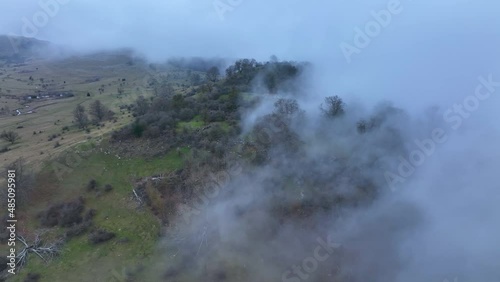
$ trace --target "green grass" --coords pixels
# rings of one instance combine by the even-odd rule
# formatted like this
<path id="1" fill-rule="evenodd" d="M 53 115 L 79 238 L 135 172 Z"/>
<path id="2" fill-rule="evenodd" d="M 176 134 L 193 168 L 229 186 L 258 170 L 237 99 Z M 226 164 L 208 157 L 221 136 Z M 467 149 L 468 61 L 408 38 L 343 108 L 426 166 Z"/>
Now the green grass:
<path id="1" fill-rule="evenodd" d="M 225 121 L 223 122 L 218 123 L 225 132 L 228 133 L 230 131 L 231 127 L 228 122 Z"/>
<path id="2" fill-rule="evenodd" d="M 130 268 L 152 255 L 158 240 L 160 231 L 160 223 L 147 208 L 137 210 L 136 205 L 130 198 L 133 187 L 132 183 L 135 179 L 180 168 L 183 166 L 183 159 L 177 152 L 173 151 L 164 156 L 149 160 L 134 158 L 120 160 L 115 156 L 102 153 L 94 153 L 87 157 L 71 172 L 65 175 L 58 187 L 58 191 L 54 191 L 54 200 L 73 199 L 81 195 L 85 197 L 85 207 L 94 209 L 98 212 L 94 220 L 94 225 L 112 232 L 116 233 L 116 238 L 96 246 L 89 244 L 87 234 L 74 238 L 64 245 L 62 254 L 47 265 L 40 259 L 32 255 L 28 264 L 21 274 L 14 277 L 11 281 L 22 281 L 27 273 L 32 272 L 41 274 L 41 281 L 119 281 L 112 276 L 121 273 L 123 268 Z M 86 186 L 90 179 L 95 179 L 100 189 L 106 184 L 110 184 L 115 188 L 110 192 L 97 196 L 95 192 L 86 192 Z M 118 239 L 128 238 L 128 243 L 119 244 Z M 188 152 L 189 148 L 181 148 L 182 153 Z M 90 145 L 81 145 L 80 148 Z"/>
<path id="3" fill-rule="evenodd" d="M 177 126 L 177 129 L 180 131 L 184 129 L 193 130 L 199 129 L 203 127 L 206 124 L 201 120 L 201 116 L 197 115 L 191 121 L 187 122 L 179 122 Z"/>

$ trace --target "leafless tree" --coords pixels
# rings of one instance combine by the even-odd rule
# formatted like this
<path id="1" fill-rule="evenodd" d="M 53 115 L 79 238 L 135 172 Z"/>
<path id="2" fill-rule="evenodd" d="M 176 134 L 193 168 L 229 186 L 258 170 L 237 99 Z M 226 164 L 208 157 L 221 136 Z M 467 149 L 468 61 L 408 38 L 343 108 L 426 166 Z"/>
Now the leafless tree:
<path id="1" fill-rule="evenodd" d="M 39 257 L 45 262 L 47 262 L 60 253 L 60 249 L 62 245 L 62 240 L 58 240 L 50 243 L 44 243 L 41 238 L 44 232 L 37 232 L 34 239 L 32 243 L 29 243 L 27 239 L 21 235 L 17 236 L 17 240 L 21 242 L 24 246 L 22 250 L 18 253 L 17 258 L 17 264 L 18 268 L 22 268 L 27 264 L 28 260 L 29 254 L 34 253 Z"/>
<path id="2" fill-rule="evenodd" d="M 297 101 L 293 99 L 280 99 L 274 103 L 275 108 L 275 112 L 280 115 L 292 115 L 296 113 L 299 109 L 299 106 Z"/>
<path id="3" fill-rule="evenodd" d="M 325 108 L 323 104 L 322 103 L 321 108 L 322 112 L 328 117 L 333 118 L 344 114 L 345 110 L 344 111 L 345 104 L 341 98 L 339 96 L 335 95 L 335 96 L 326 97 L 325 100 Z"/>
<path id="4" fill-rule="evenodd" d="M 139 96 L 137 100 L 136 99 L 135 111 L 137 115 L 141 116 L 145 114 L 149 111 L 150 105 L 148 101 L 143 97 L 145 96 Z"/>
<path id="5" fill-rule="evenodd" d="M 217 81 L 218 77 L 220 76 L 220 72 L 219 68 L 215 67 L 212 67 L 208 70 L 206 75 L 208 80 L 213 82 Z"/>
<path id="6" fill-rule="evenodd" d="M 111 110 L 103 104 L 102 104 L 100 100 L 96 100 L 90 104 L 90 107 L 89 111 L 93 118 L 94 122 L 100 122 L 105 120 L 111 117 L 113 114 Z"/>
<path id="7" fill-rule="evenodd" d="M 4 140 L 13 144 L 20 139 L 20 138 L 19 134 L 11 130 L 7 131 L 4 130 L 0 135 L 0 138 L 4 139 Z"/>
<path id="8" fill-rule="evenodd" d="M 74 118 L 74 120 L 79 127 L 80 128 L 86 128 L 89 122 L 87 114 L 85 112 L 85 107 L 81 105 L 77 105 L 73 112 Z"/>
<path id="9" fill-rule="evenodd" d="M 166 76 L 161 76 L 159 79 L 153 78 L 150 84 L 153 88 L 155 96 L 166 97 L 170 97 L 174 95 L 175 91 L 169 80 Z"/>

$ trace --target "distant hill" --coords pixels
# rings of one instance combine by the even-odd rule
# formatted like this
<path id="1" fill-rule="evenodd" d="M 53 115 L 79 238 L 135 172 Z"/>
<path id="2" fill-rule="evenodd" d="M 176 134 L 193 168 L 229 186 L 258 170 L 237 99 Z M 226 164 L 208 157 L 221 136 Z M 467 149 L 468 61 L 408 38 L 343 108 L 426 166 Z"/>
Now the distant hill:
<path id="1" fill-rule="evenodd" d="M 47 41 L 39 40 L 34 38 L 18 37 L 13 37 L 5 35 L 0 35 L 0 60 L 11 62 L 23 62 L 27 59 L 40 57 L 42 53 L 46 53 L 48 51 L 53 52 L 60 48 Z"/>

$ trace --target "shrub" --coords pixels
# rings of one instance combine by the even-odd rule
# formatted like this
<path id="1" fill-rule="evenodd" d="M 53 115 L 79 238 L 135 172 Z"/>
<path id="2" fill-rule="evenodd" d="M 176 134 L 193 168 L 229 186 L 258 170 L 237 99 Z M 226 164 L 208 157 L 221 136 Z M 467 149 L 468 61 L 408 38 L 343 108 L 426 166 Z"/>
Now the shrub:
<path id="1" fill-rule="evenodd" d="M 84 209 L 83 199 L 80 197 L 79 199 L 65 203 L 61 203 L 51 206 L 46 210 L 41 212 L 38 216 L 40 223 L 43 227 L 53 227 L 57 225 L 64 227 L 68 227 L 82 222 L 81 214 Z"/>
<path id="2" fill-rule="evenodd" d="M 84 218 L 83 217 L 84 222 L 88 222 L 92 220 L 95 216 L 96 215 L 96 211 L 95 209 L 91 209 L 89 210 L 85 213 Z"/>
<path id="3" fill-rule="evenodd" d="M 145 125 L 140 122 L 136 121 L 132 126 L 132 132 L 135 137 L 141 137 L 146 127 Z"/>
<path id="4" fill-rule="evenodd" d="M 0 134 L 0 138 L 5 139 L 3 140 L 10 142 L 8 143 L 14 144 L 17 140 L 21 139 L 20 138 L 19 134 L 11 130 L 9 131 L 5 131 L 5 130 L 1 133 Z"/>
<path id="5" fill-rule="evenodd" d="M 112 185 L 108 184 L 106 184 L 104 188 L 105 193 L 106 192 L 110 192 L 113 188 Z"/>
<path id="6" fill-rule="evenodd" d="M 115 237 L 116 236 L 115 233 L 109 232 L 105 230 L 101 229 L 99 229 L 94 231 L 89 235 L 89 239 L 90 243 L 95 244 L 97 244 L 108 241 Z"/>
<path id="7" fill-rule="evenodd" d="M 65 236 L 67 238 L 72 238 L 83 234 L 88 230 L 91 225 L 91 223 L 92 222 L 89 221 L 76 225 L 73 226 L 66 231 Z"/>
<path id="8" fill-rule="evenodd" d="M 28 273 L 25 279 L 24 278 L 24 282 L 36 282 L 40 281 L 41 275 L 37 273 L 30 273 L 32 272 Z"/>
<path id="9" fill-rule="evenodd" d="M 84 208 L 83 203 L 79 201 L 75 201 L 77 202 L 71 202 L 67 204 L 63 205 L 63 206 L 60 211 L 60 216 L 58 221 L 58 225 L 62 227 L 67 227 L 72 226 L 72 225 L 81 223 L 82 221 L 81 213 L 83 212 Z"/>
<path id="10" fill-rule="evenodd" d="M 97 189 L 97 183 L 95 179 L 91 179 L 87 185 L 87 189 L 88 191 L 92 191 Z"/>
<path id="11" fill-rule="evenodd" d="M 148 138 L 156 138 L 160 136 L 161 134 L 161 130 L 156 126 L 151 126 L 147 128 L 144 133 L 144 136 Z"/>

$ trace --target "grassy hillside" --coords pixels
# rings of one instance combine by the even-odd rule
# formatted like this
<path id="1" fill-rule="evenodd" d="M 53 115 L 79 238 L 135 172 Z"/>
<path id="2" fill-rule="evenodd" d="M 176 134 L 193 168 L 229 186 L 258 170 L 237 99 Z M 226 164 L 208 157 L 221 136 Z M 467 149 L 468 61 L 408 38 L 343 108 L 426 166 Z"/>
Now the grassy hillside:
<path id="1" fill-rule="evenodd" d="M 41 281 L 122 281 L 124 269 L 133 269 L 152 254 L 161 230 L 162 222 L 146 207 L 139 207 L 133 196 L 134 183 L 142 178 L 161 173 L 166 173 L 183 167 L 183 156 L 190 149 L 173 150 L 154 158 L 143 158 L 139 152 L 132 152 L 133 156 L 117 157 L 117 153 L 109 153 L 115 148 L 106 141 L 111 133 L 129 124 L 135 119 L 128 108 L 140 95 L 149 98 L 154 94 L 149 82 L 154 77 L 167 76 L 175 92 L 184 93 L 189 90 L 189 81 L 184 70 L 177 70 L 171 67 L 150 66 L 127 51 L 112 52 L 47 60 L 38 59 L 34 54 L 31 47 L 43 47 L 44 43 L 35 40 L 21 39 L 16 43 L 22 43 L 26 48 L 14 62 L 11 58 L 17 54 L 10 53 L 7 37 L 0 37 L 0 125 L 0 131 L 15 131 L 21 139 L 12 144 L 4 140 L 0 140 L 2 167 L 19 159 L 23 160 L 24 166 L 30 168 L 35 176 L 30 202 L 18 207 L 18 233 L 32 240 L 35 233 L 42 231 L 44 239 L 49 240 L 62 236 L 69 229 L 56 226 L 52 228 L 43 227 L 38 219 L 40 213 L 55 204 L 72 201 L 81 196 L 84 201 L 85 211 L 96 210 L 91 229 L 104 229 L 115 234 L 113 241 L 95 246 L 89 243 L 88 232 L 66 242 L 60 255 L 48 265 L 34 254 L 30 255 L 27 265 L 18 276 L 11 277 L 11 281 L 23 281 L 29 273 L 36 273 L 43 277 Z M 90 125 L 87 130 L 79 129 L 73 121 L 73 111 L 77 105 L 87 106 L 97 99 L 115 113 L 114 118 L 96 125 Z M 92 179 L 96 180 L 99 192 L 87 192 L 87 184 Z M 7 246 L 2 244 L 0 250 L 2 254 L 7 252 Z M 104 192 L 104 185 L 112 186 L 112 191 Z M 60 97 L 61 93 L 70 93 L 69 97 Z M 75 161 L 70 156 L 82 156 Z"/>
<path id="2" fill-rule="evenodd" d="M 161 281 L 169 268 L 162 263 L 176 265 L 183 262 L 176 257 L 177 249 L 160 250 L 161 234 L 172 231 L 181 206 L 196 200 L 196 195 L 212 174 L 227 170 L 229 156 L 235 160 L 256 164 L 266 159 L 267 145 L 255 144 L 256 134 L 239 141 L 240 112 L 252 108 L 259 98 L 249 92 L 250 84 L 263 71 L 271 93 L 282 84 L 292 90 L 294 86 L 288 80 L 297 74 L 298 69 L 290 63 L 278 63 L 274 66 L 244 60 L 235 66 L 226 80 L 217 75 L 210 79 L 198 67 L 190 69 L 183 66 L 161 65 L 148 65 L 127 51 L 61 58 L 56 60 L 26 59 L 21 63 L 0 62 L 0 129 L 18 133 L 21 139 L 11 143 L 4 140 L 0 143 L 2 163 L 9 164 L 16 161 L 24 167 L 26 172 L 21 179 L 32 179 L 19 189 L 18 233 L 32 243 L 38 234 L 45 244 L 59 243 L 60 253 L 46 262 L 31 252 L 21 274 L 8 278 L 15 282 L 39 276 L 38 281 L 130 281 Z M 74 121 L 73 112 L 78 104 L 87 108 L 97 100 L 114 112 L 114 116 L 106 120 L 89 124 L 87 128 L 79 128 Z M 180 281 L 192 281 L 200 272 L 178 274 Z M 239 265 L 230 266 L 235 278 L 243 271 Z M 0 253 L 7 252 L 7 246 L 1 245 Z M 280 136 L 284 140 L 295 141 L 288 136 Z M 5 231 L 0 237 L 5 240 Z"/>

